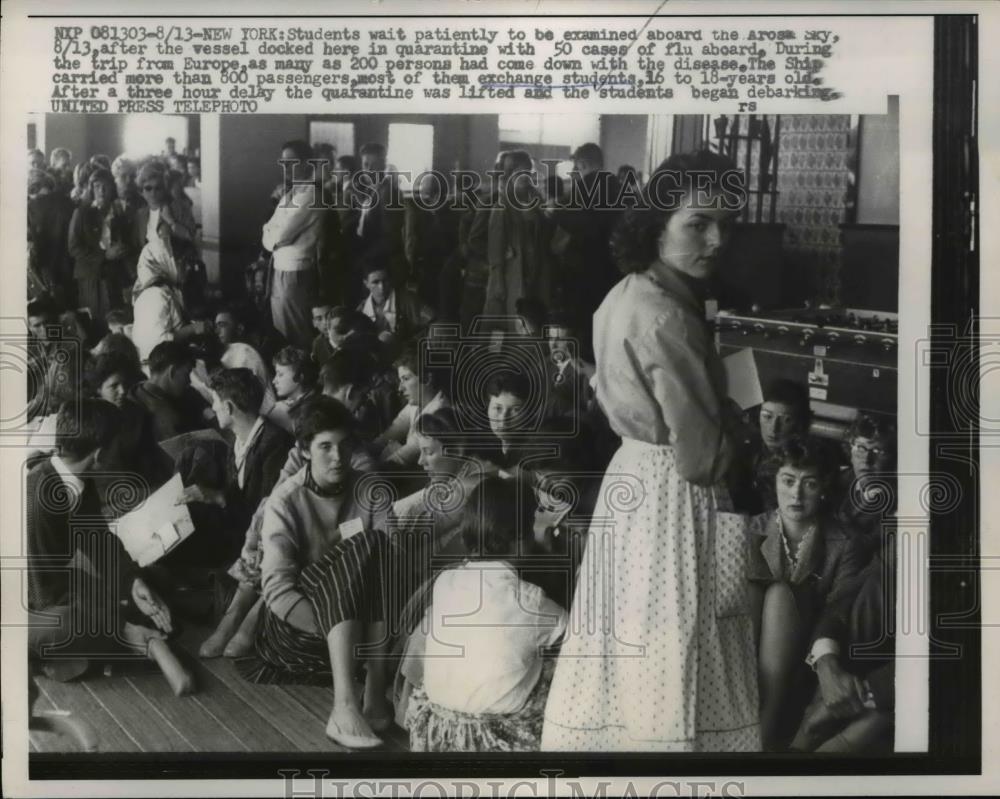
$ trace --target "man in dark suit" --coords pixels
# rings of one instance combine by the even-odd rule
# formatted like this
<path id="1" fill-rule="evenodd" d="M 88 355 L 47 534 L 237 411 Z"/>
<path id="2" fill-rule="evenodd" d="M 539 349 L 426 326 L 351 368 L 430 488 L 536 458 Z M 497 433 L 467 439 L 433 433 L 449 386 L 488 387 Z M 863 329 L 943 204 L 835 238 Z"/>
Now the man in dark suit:
<path id="1" fill-rule="evenodd" d="M 243 543 L 243 536 L 259 503 L 269 495 L 277 480 L 288 453 L 294 443 L 292 436 L 259 414 L 264 392 L 260 382 L 248 368 L 222 369 L 212 379 L 210 385 L 213 401 L 212 407 L 221 429 L 234 434 L 234 445 L 228 456 L 225 475 L 225 485 L 221 490 L 197 484 L 186 487 L 184 497 L 187 501 L 214 504 L 226 510 L 226 537 L 238 553 Z"/>
<path id="2" fill-rule="evenodd" d="M 441 182 L 441 177 L 426 172 L 413 187 L 413 197 L 405 204 L 404 219 L 404 248 L 409 271 L 407 280 L 414 285 L 421 301 L 436 309 L 442 309 L 442 292 L 446 289 L 441 278 L 441 274 L 447 263 L 456 253 L 458 238 L 458 219 L 450 207 L 445 187 Z"/>
<path id="3" fill-rule="evenodd" d="M 603 152 L 597 144 L 587 143 L 577 148 L 571 156 L 574 164 L 573 179 L 568 204 L 548 209 L 555 222 L 570 235 L 564 254 L 564 261 L 574 272 L 566 276 L 565 295 L 567 304 L 579 313 L 578 327 L 585 336 L 583 354 L 588 358 L 591 349 L 590 334 L 592 317 L 608 292 L 622 277 L 613 260 L 610 244 L 611 237 L 620 216 L 619 197 L 620 185 L 615 175 L 605 170 Z"/>
<path id="4" fill-rule="evenodd" d="M 844 598 L 826 609 L 816 626 L 807 663 L 816 671 L 819 687 L 814 700 L 807 710 L 791 748 L 796 750 L 834 752 L 870 752 L 874 748 L 891 752 L 895 689 L 894 633 L 891 621 L 895 612 L 894 581 L 892 577 L 895 561 L 894 537 L 885 537 Z"/>
<path id="5" fill-rule="evenodd" d="M 129 643 L 163 637 L 173 629 L 169 608 L 149 586 L 117 537 L 110 530 L 91 478 L 100 467 L 100 454 L 109 445 L 119 425 L 119 412 L 111 403 L 86 399 L 62 405 L 57 416 L 58 453 L 34 467 L 27 475 L 25 500 L 28 566 L 29 649 L 34 656 L 44 659 L 47 675 L 57 679 L 70 679 L 85 672 L 91 659 L 120 655 Z"/>
<path id="6" fill-rule="evenodd" d="M 401 193 L 395 175 L 386 171 L 386 148 L 378 143 L 367 143 L 360 148 L 361 168 L 344 190 L 344 207 L 341 212 L 341 228 L 350 252 L 350 260 L 355 276 L 348 288 L 355 292 L 359 281 L 358 269 L 374 250 L 381 253 L 388 259 L 388 266 L 398 279 L 406 274 L 406 260 L 403 243 L 403 207 Z M 344 299 L 355 299 L 356 295 Z"/>

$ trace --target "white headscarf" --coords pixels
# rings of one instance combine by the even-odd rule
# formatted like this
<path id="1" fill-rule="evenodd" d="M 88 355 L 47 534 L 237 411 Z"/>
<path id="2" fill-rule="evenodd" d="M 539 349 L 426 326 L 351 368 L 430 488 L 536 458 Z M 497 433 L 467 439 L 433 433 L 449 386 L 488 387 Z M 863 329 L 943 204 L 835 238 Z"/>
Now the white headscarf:
<path id="1" fill-rule="evenodd" d="M 179 271 L 169 241 L 159 236 L 149 239 L 140 253 L 137 265 L 137 279 L 133 289 L 133 300 L 137 298 L 144 290 L 157 283 L 164 284 L 175 289 L 179 289 Z"/>

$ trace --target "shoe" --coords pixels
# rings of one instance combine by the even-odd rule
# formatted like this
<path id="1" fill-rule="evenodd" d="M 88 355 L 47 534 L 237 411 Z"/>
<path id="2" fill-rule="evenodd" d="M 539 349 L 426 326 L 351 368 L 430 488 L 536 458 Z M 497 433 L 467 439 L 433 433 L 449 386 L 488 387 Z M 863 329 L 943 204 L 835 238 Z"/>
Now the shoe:
<path id="1" fill-rule="evenodd" d="M 369 749 L 378 747 L 384 744 L 382 739 L 376 736 L 362 736 L 344 732 L 331 718 L 326 725 L 325 732 L 328 738 L 340 745 L 352 749 Z"/>

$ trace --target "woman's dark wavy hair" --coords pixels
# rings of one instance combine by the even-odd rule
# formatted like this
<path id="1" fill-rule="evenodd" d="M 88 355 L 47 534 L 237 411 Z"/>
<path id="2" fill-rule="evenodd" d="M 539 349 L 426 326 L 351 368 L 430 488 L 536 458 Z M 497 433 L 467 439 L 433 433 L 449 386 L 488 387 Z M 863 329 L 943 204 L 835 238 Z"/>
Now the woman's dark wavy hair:
<path id="1" fill-rule="evenodd" d="M 791 438 L 769 456 L 762 466 L 762 472 L 768 476 L 767 487 L 776 508 L 776 480 L 778 471 L 783 467 L 788 466 L 798 469 L 815 469 L 825 497 L 821 504 L 821 510 L 825 511 L 832 507 L 837 474 L 836 446 L 834 442 L 811 436 L 797 436 Z"/>
<path id="2" fill-rule="evenodd" d="M 659 239 L 666 223 L 686 194 L 695 189 L 722 193 L 735 210 L 745 204 L 745 180 L 743 172 L 728 158 L 706 149 L 692 153 L 675 154 L 663 161 L 650 177 L 636 206 L 625 211 L 611 239 L 612 251 L 620 269 L 625 274 L 644 271 L 657 259 Z"/>

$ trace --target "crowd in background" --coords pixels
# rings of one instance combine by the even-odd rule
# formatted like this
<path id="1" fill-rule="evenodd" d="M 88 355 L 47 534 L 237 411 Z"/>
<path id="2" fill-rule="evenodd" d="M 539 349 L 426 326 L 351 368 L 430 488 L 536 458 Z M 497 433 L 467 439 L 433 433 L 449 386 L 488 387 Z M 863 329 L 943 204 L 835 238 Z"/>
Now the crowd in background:
<path id="1" fill-rule="evenodd" d="M 623 183 L 637 180 L 634 170 L 605 171 L 601 148 L 587 143 L 573 152 L 573 181 L 537 181 L 528 151 L 501 152 L 474 209 L 441 202 L 442 184 L 428 175 L 405 194 L 387 164 L 384 145 L 365 144 L 356 156 L 291 140 L 274 153 L 288 164 L 240 293 L 219 298 L 209 293 L 190 188 L 199 183 L 198 160 L 167 149 L 138 163 L 96 154 L 76 164 L 67 150 L 28 153 L 29 418 L 55 436 L 37 447 L 27 501 L 31 556 L 57 560 L 73 513 L 85 506 L 113 522 L 178 473 L 196 531 L 150 567 L 97 572 L 106 596 L 128 596 L 129 641 L 166 640 L 185 613 L 212 626 L 200 656 L 232 658 L 247 681 L 333 683 L 335 699 L 326 734 L 346 747 L 367 748 L 394 722 L 408 730 L 413 750 L 494 751 L 589 747 L 542 729 L 587 727 L 587 720 L 559 714 L 575 694 L 600 702 L 560 648 L 572 635 L 569 610 L 589 596 L 583 587 L 615 464 L 627 464 L 645 495 L 677 491 L 693 520 L 712 488 L 712 512 L 747 519 L 730 566 L 719 533 L 713 555 L 691 552 L 691 563 L 736 573 L 732 597 L 714 577 L 687 593 L 685 555 L 651 549 L 642 585 L 677 585 L 677 604 L 642 623 L 665 632 L 664 659 L 647 658 L 639 679 L 672 685 L 671 664 L 701 641 L 702 665 L 680 682 L 664 717 L 717 681 L 746 719 L 738 737 L 714 739 L 722 750 L 864 751 L 892 744 L 893 656 L 883 630 L 894 600 L 884 574 L 894 558 L 882 524 L 892 511 L 896 434 L 891 420 L 860 413 L 841 443 L 811 436 L 807 387 L 785 379 L 765 386 L 761 408 L 741 415 L 728 406 L 703 341 L 704 316 L 672 326 L 681 311 L 655 305 L 664 297 L 697 307 L 701 260 L 713 268 L 729 222 L 686 209 L 653 217 L 618 203 Z M 718 663 L 741 662 L 742 677 L 703 673 L 714 656 L 696 606 L 716 608 L 710 635 L 724 638 L 730 616 L 747 620 L 748 648 L 735 661 L 724 640 Z M 701 521 L 680 520 L 673 499 L 664 517 L 615 516 L 624 526 L 697 548 Z M 669 749 L 670 735 L 634 717 L 645 695 L 603 710 L 599 727 L 627 729 L 631 741 Z M 39 569 L 32 583 L 31 611 L 72 608 L 77 585 Z M 47 476 L 73 493 L 68 513 L 38 498 Z M 74 667 L 49 670 L 64 677 L 88 674 L 89 657 Z M 506 202 L 510 192 L 539 198 L 528 208 Z M 158 444 L 191 434 L 173 457 Z M 115 487 L 120 475 L 135 476 L 126 500 Z M 696 239 L 712 256 L 685 261 Z M 458 614 L 477 619 L 457 629 L 443 621 Z M 855 657 L 853 646 L 875 642 L 884 648 Z M 632 324 L 613 309 L 645 309 Z M 364 661 L 363 691 L 356 691 L 357 661 Z M 699 700 L 698 737 L 709 727 Z M 629 608 L 630 586 L 614 600 Z M 659 449 L 631 450 L 635 440 Z"/>

